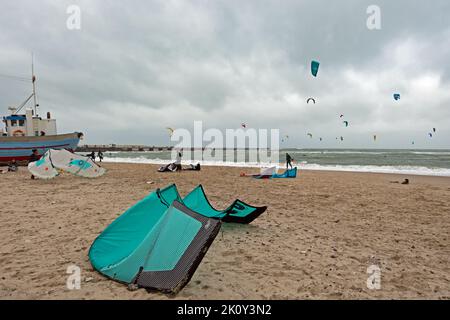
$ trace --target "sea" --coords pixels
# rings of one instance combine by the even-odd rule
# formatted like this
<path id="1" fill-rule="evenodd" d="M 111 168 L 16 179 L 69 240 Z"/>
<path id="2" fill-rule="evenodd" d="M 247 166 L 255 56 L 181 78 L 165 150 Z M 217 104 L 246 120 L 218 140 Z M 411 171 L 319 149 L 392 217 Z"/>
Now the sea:
<path id="1" fill-rule="evenodd" d="M 243 167 L 267 167 L 276 165 L 281 168 L 285 167 L 285 153 L 289 153 L 294 159 L 294 165 L 301 170 L 323 170 L 340 171 L 386 173 L 406 174 L 440 176 L 450 176 L 450 150 L 417 150 L 371 149 L 285 149 L 280 150 L 278 163 L 263 162 L 229 161 L 200 161 L 201 165 L 209 165 Z M 166 164 L 171 162 L 171 151 L 137 151 L 135 152 L 104 152 L 104 162 L 132 163 Z M 198 161 L 184 160 L 182 165 L 194 164 Z"/>

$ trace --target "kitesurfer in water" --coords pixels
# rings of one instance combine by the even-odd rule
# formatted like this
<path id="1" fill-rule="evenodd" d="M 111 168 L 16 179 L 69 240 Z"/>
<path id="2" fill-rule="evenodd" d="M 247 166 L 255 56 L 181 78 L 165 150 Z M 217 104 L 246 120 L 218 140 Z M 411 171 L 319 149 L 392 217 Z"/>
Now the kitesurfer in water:
<path id="1" fill-rule="evenodd" d="M 292 170 L 292 163 L 290 163 L 294 160 L 287 152 L 286 155 L 286 169 L 289 169 L 289 165 Z"/>
<path id="2" fill-rule="evenodd" d="M 34 162 L 38 160 L 39 160 L 39 155 L 37 149 L 33 149 L 32 152 L 32 154 L 30 156 L 29 163 Z M 35 179 L 35 176 L 33 175 L 31 175 L 31 179 Z"/>

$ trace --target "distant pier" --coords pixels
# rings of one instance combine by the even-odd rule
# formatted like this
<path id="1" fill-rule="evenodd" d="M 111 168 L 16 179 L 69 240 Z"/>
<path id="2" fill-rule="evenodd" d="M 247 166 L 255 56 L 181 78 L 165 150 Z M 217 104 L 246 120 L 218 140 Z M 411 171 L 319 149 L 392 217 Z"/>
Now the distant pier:
<path id="1" fill-rule="evenodd" d="M 126 145 L 111 144 L 107 145 L 82 145 L 77 147 L 76 152 L 99 152 L 97 151 L 105 152 L 109 152 L 116 151 L 121 152 L 158 151 L 170 151 L 175 147 L 169 146 L 156 146 L 134 145 Z M 211 149 L 209 148 L 181 148 L 181 150 L 186 151 L 191 151 Z M 243 150 L 271 150 L 266 148 L 243 148 Z M 238 150 L 238 148 L 229 149 L 221 148 L 223 151 L 230 150 Z"/>
<path id="2" fill-rule="evenodd" d="M 86 145 L 78 146 L 76 150 L 78 152 L 93 152 L 91 151 L 98 152 L 98 151 L 105 152 L 109 152 L 116 151 L 123 152 L 146 151 L 169 151 L 173 149 L 173 147 L 163 146 L 164 147 L 159 146 L 131 145 L 124 145 L 111 144 L 107 145 Z"/>

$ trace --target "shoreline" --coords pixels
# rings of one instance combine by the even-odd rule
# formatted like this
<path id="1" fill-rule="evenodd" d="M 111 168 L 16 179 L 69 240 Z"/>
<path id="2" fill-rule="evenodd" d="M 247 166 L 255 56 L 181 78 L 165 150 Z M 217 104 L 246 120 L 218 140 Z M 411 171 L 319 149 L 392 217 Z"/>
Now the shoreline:
<path id="1" fill-rule="evenodd" d="M 308 164 L 315 167 L 307 167 L 308 163 L 300 163 L 294 163 L 293 166 L 298 168 L 301 171 L 316 171 L 339 172 L 362 173 L 390 174 L 397 175 L 423 176 L 438 177 L 450 177 L 450 169 L 442 168 L 411 167 L 411 169 L 397 169 L 393 166 L 359 166 L 361 169 L 352 166 L 338 165 L 334 170 L 332 165 L 326 165 Z M 224 167 L 246 169 L 276 166 L 281 171 L 285 169 L 285 164 L 279 163 L 275 165 L 271 164 L 260 164 L 248 163 L 245 166 L 244 163 L 224 162 L 216 163 L 200 162 L 202 167 Z M 162 165 L 170 163 L 173 160 L 153 159 L 148 159 L 130 158 L 128 161 L 123 158 L 119 158 L 119 161 L 115 161 L 110 158 L 105 157 L 102 163 L 121 164 L 131 164 Z M 195 161 L 182 161 L 182 166 L 199 163 Z M 418 170 L 435 170 L 439 172 L 418 172 Z M 441 174 L 438 170 L 442 170 Z M 369 169 L 363 169 L 369 167 Z"/>

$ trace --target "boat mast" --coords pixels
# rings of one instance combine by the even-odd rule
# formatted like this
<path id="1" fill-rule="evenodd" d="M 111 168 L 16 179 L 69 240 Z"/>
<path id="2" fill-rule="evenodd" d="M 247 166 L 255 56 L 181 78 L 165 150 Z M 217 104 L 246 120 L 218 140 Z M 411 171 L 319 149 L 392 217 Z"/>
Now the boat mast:
<path id="1" fill-rule="evenodd" d="M 33 52 L 32 54 L 32 66 L 31 64 L 32 70 L 32 81 L 33 93 L 32 93 L 34 101 L 34 111 L 36 117 L 37 115 L 37 108 L 36 93 L 35 82 L 36 78 L 34 74 L 34 61 Z"/>

